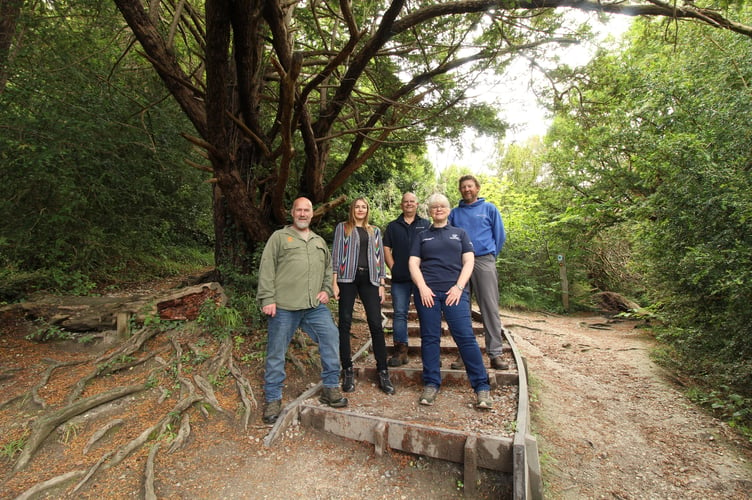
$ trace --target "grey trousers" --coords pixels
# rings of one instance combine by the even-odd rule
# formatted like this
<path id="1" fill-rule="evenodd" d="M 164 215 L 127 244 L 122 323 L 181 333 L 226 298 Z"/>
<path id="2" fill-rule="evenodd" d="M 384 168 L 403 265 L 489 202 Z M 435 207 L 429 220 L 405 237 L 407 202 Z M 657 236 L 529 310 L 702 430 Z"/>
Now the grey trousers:
<path id="1" fill-rule="evenodd" d="M 481 312 L 485 336 L 486 352 L 490 358 L 502 355 L 503 350 L 502 341 L 502 327 L 499 310 L 499 300 L 498 273 L 496 267 L 496 259 L 493 253 L 475 258 L 474 270 L 471 276 L 471 287 Z"/>

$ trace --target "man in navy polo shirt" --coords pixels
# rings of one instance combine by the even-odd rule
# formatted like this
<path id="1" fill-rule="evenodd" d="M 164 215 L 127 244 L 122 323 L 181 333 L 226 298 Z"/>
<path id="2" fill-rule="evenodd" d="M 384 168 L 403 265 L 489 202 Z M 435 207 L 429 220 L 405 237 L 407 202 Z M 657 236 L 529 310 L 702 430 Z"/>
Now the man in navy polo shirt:
<path id="1" fill-rule="evenodd" d="M 393 339 L 394 345 L 393 354 L 387 365 L 394 367 L 408 363 L 408 335 L 407 320 L 410 301 L 413 290 L 413 285 L 408 267 L 409 252 L 415 235 L 427 229 L 430 224 L 428 220 L 421 217 L 417 213 L 417 199 L 414 193 L 407 192 L 402 195 L 401 206 L 402 214 L 388 224 L 383 239 L 385 262 L 390 269 L 391 277 L 391 291 L 393 306 Z"/>

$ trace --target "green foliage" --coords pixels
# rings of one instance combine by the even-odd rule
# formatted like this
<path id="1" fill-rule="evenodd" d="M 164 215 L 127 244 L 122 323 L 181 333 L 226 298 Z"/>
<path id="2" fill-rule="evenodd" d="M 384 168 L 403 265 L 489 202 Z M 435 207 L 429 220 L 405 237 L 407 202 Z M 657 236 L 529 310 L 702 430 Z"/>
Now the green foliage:
<path id="1" fill-rule="evenodd" d="M 126 278 L 159 262 L 177 260 L 184 249 L 201 248 L 211 252 L 210 188 L 202 183 L 205 175 L 184 165 L 184 157 L 195 157 L 179 134 L 190 126 L 175 105 L 163 99 L 165 90 L 147 66 L 130 56 L 120 57 L 127 41 L 112 33 L 122 33 L 112 6 L 87 12 L 85 3 L 75 6 L 58 6 L 61 15 L 22 17 L 20 28 L 26 34 L 17 47 L 8 85 L 0 95 L 0 122 L 8 125 L 0 130 L 0 220 L 0 266 L 8 270 L 24 288 L 13 293 L 15 300 L 30 290 L 23 281 L 34 277 L 32 286 L 84 295 L 92 290 L 95 282 Z"/>
<path id="2" fill-rule="evenodd" d="M 209 383 L 215 388 L 218 388 L 222 386 L 226 380 L 230 370 L 226 367 L 222 367 L 218 374 L 210 374 L 208 378 Z"/>
<path id="3" fill-rule="evenodd" d="M 65 340 L 69 340 L 73 338 L 73 335 L 62 327 L 48 323 L 46 320 L 42 319 L 35 320 L 36 327 L 33 332 L 25 336 L 26 339 L 31 341 L 44 342 Z"/>
<path id="4" fill-rule="evenodd" d="M 218 305 L 213 300 L 207 300 L 201 306 L 198 317 L 196 321 L 200 325 L 213 336 L 219 339 L 223 339 L 229 337 L 239 331 L 244 331 L 246 327 L 243 322 L 243 318 L 241 314 L 238 310 L 231 307 Z"/>
<path id="5" fill-rule="evenodd" d="M 729 32 L 704 30 L 689 24 L 672 33 L 678 39 L 667 40 L 663 24 L 653 21 L 636 22 L 624 53 L 602 53 L 583 71 L 568 75 L 579 82 L 575 92 L 559 96 L 556 119 L 547 139 L 546 163 L 551 166 L 551 179 L 567 196 L 562 198 L 559 221 L 575 239 L 579 233 L 578 265 L 583 267 L 592 286 L 627 292 L 653 304 L 652 309 L 670 324 L 658 337 L 671 346 L 671 355 L 660 358 L 663 363 L 686 374 L 704 388 L 696 399 L 721 412 L 723 417 L 740 427 L 748 428 L 752 385 L 752 270 L 752 162 L 749 145 L 752 139 L 748 117 L 752 111 L 752 97 L 747 84 L 752 76 L 752 67 L 738 62 L 751 60 L 752 46 Z"/>
<path id="6" fill-rule="evenodd" d="M 752 398 L 743 396 L 734 392 L 732 388 L 722 385 L 715 389 L 703 389 L 697 386 L 694 386 L 687 390 L 687 396 L 693 401 L 707 408 L 714 413 L 715 416 L 727 422 L 748 438 L 752 444 Z"/>
<path id="7" fill-rule="evenodd" d="M 161 332 L 177 329 L 183 326 L 183 322 L 175 320 L 164 320 L 157 314 L 152 313 L 144 315 L 143 327 L 155 329 Z M 131 331 L 133 331 L 135 327 L 135 319 L 133 316 L 130 320 L 134 323 L 131 326 Z"/>
<path id="8" fill-rule="evenodd" d="M 586 283 L 584 269 L 576 264 L 580 259 L 580 249 L 573 245 L 572 230 L 562 223 L 558 215 L 562 193 L 545 180 L 546 168 L 542 163 L 543 144 L 534 139 L 527 143 L 504 148 L 500 153 L 495 175 L 487 174 L 476 174 L 481 184 L 480 196 L 497 206 L 501 213 L 507 234 L 507 241 L 497 261 L 500 280 L 500 302 L 502 306 L 538 309 L 562 310 L 561 287 L 557 255 L 563 252 L 574 264 L 570 270 L 570 293 L 574 292 L 572 302 L 579 300 L 584 303 L 590 286 L 573 286 L 579 282 Z M 438 190 L 445 193 L 454 206 L 461 200 L 456 182 L 462 174 L 472 173 L 471 169 L 457 166 L 448 168 L 441 173 Z"/>
<path id="9" fill-rule="evenodd" d="M 21 452 L 25 446 L 28 438 L 28 435 L 23 437 L 3 443 L 0 447 L 0 456 L 4 457 L 6 461 L 12 461 L 17 453 Z"/>

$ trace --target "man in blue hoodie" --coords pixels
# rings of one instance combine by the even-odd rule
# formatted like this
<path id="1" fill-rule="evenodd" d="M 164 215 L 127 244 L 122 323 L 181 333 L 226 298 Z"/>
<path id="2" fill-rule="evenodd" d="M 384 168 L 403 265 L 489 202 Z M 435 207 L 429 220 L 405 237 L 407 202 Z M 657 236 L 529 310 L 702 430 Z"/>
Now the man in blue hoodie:
<path id="1" fill-rule="evenodd" d="M 449 224 L 464 229 L 473 243 L 475 258 L 475 263 L 470 282 L 472 292 L 475 296 L 479 306 L 485 331 L 485 344 L 491 367 L 500 370 L 506 370 L 510 366 L 503 360 L 502 327 L 499 310 L 499 284 L 496 260 L 504 244 L 506 237 L 502 218 L 496 206 L 478 197 L 481 185 L 474 175 L 464 175 L 459 180 L 459 190 L 463 199 L 449 216 Z M 464 369 L 461 357 L 451 364 L 452 369 Z"/>

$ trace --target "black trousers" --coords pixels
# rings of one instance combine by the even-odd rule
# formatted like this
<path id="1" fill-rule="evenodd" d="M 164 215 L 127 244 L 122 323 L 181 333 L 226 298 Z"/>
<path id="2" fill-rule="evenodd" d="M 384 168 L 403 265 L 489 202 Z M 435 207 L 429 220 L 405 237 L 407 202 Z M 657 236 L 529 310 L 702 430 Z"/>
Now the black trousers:
<path id="1" fill-rule="evenodd" d="M 379 372 L 387 369 L 387 353 L 381 315 L 381 303 L 379 295 L 379 287 L 375 286 L 370 282 L 368 270 L 360 271 L 356 273 L 355 280 L 351 283 L 338 282 L 340 294 L 339 301 L 339 319 L 338 323 L 340 343 L 340 360 L 343 369 L 350 368 L 352 364 L 351 341 L 351 327 L 355 300 L 358 295 L 364 306 L 372 342 L 372 347 Z"/>

